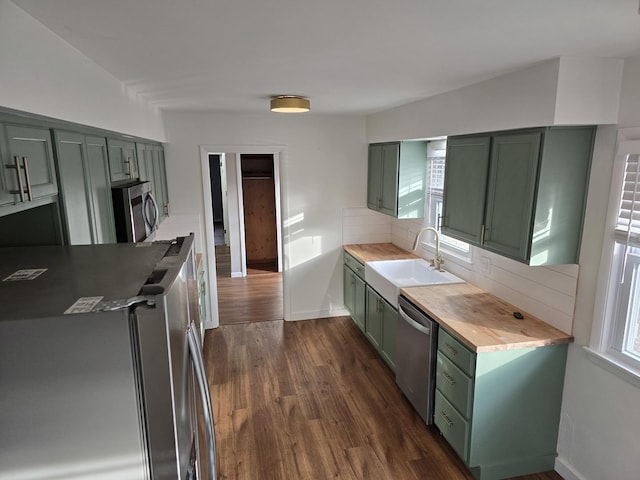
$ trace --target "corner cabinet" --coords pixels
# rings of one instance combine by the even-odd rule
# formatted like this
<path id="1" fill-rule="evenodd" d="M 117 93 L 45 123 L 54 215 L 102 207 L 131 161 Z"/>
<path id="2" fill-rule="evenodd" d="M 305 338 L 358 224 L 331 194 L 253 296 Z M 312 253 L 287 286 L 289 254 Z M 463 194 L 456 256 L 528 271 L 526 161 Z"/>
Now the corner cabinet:
<path id="1" fill-rule="evenodd" d="M 370 209 L 399 218 L 422 218 L 424 214 L 424 206 L 426 174 L 427 143 L 423 141 L 404 141 L 400 142 L 374 143 L 369 145 L 368 158 L 367 205 Z"/>
<path id="2" fill-rule="evenodd" d="M 463 136 L 449 137 L 447 143 L 442 230 L 444 234 L 501 255 L 532 265 L 577 263 L 588 183 L 595 127 L 552 127 Z"/>
<path id="3" fill-rule="evenodd" d="M 13 204 L 21 204 L 28 208 L 30 203 L 37 199 L 56 195 L 58 191 L 50 131 L 47 129 L 28 125 L 0 124 L 0 157 L 2 161 L 2 172 L 0 190 L 0 205 Z"/>
<path id="4" fill-rule="evenodd" d="M 448 442 L 468 467 L 477 480 L 508 478 L 550 470 L 554 467 L 568 344 L 487 352 L 473 352 L 442 328 L 439 332 L 437 357 L 434 423 Z"/>

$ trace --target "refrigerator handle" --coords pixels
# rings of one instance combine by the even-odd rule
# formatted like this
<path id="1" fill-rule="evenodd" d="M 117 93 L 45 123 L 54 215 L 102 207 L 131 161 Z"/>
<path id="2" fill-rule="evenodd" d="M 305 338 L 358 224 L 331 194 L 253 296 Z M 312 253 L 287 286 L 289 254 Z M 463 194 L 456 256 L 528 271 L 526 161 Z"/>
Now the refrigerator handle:
<path id="1" fill-rule="evenodd" d="M 200 347 L 199 332 L 193 320 L 187 329 L 187 333 L 190 355 L 193 363 L 199 389 L 203 411 L 206 434 L 209 445 L 208 451 L 209 457 L 209 479 L 213 480 L 217 479 L 215 434 L 213 424 L 213 415 L 211 405 L 211 399 L 203 361 L 202 350 Z"/>

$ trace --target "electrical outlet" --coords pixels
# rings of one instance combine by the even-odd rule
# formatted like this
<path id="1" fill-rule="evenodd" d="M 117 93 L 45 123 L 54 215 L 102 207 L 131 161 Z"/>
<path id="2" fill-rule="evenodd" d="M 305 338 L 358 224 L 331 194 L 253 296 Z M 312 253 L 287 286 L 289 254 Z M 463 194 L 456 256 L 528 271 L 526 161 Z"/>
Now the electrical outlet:
<path id="1" fill-rule="evenodd" d="M 480 272 L 487 275 L 491 273 L 491 260 L 489 257 L 485 256 L 480 256 L 479 262 L 480 264 Z"/>

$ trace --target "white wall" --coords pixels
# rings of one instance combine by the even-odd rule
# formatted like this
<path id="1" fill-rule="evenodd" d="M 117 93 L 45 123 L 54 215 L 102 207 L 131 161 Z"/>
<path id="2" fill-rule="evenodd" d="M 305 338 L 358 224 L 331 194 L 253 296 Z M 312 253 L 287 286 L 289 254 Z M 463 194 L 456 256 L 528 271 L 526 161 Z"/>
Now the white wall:
<path id="1" fill-rule="evenodd" d="M 232 114 L 166 113 L 165 118 L 168 143 L 166 147 L 167 169 L 171 207 L 173 213 L 203 213 L 202 177 L 200 162 L 200 145 L 211 145 L 282 146 L 283 152 L 280 161 L 284 246 L 285 319 L 293 320 L 323 317 L 345 313 L 342 294 L 342 210 L 346 207 L 365 205 L 366 187 L 367 152 L 364 117 L 263 114 L 246 115 Z M 213 252 L 212 239 L 207 239 L 209 252 Z"/>
<path id="2" fill-rule="evenodd" d="M 605 143 L 600 161 L 594 161 L 591 178 L 584 235 L 580 261 L 581 269 L 574 322 L 576 342 L 570 347 L 566 373 L 560 435 L 558 445 L 559 458 L 556 463 L 557 470 L 567 479 L 600 480 L 629 480 L 638 478 L 638 463 L 640 456 L 640 443 L 637 436 L 640 431 L 640 389 L 592 362 L 581 347 L 588 344 L 594 315 L 594 301 L 598 293 L 596 287 L 611 178 L 611 161 L 615 152 L 615 130 L 606 134 L 611 138 Z M 624 138 L 640 139 L 640 58 L 625 60 L 618 127 L 624 127 Z"/>
<path id="3" fill-rule="evenodd" d="M 616 123 L 617 117 L 622 60 L 563 57 L 538 64 L 532 67 L 376 114 L 367 117 L 367 138 L 368 142 L 420 138 L 537 126 L 561 124 L 599 124 Z"/>
<path id="4" fill-rule="evenodd" d="M 0 0 L 0 107 L 18 110 L 160 141 L 164 141 L 164 131 L 160 112 L 153 110 L 124 87 L 118 80 L 43 26 L 8 0 Z"/>

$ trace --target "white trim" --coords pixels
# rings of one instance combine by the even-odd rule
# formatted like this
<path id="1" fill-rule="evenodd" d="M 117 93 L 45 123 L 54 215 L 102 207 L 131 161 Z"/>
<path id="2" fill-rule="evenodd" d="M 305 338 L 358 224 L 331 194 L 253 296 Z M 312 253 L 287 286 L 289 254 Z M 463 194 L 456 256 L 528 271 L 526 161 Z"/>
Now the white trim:
<path id="1" fill-rule="evenodd" d="M 271 154 L 283 164 L 286 162 L 286 145 L 248 145 L 226 144 L 203 144 L 199 146 L 202 170 L 203 192 L 203 203 L 205 214 L 205 232 L 206 240 L 205 249 L 207 253 L 207 262 L 210 291 L 212 324 L 213 328 L 219 326 L 217 291 L 217 282 L 215 276 L 215 253 L 209 255 L 211 251 L 215 252 L 213 225 L 211 219 L 213 215 L 210 199 L 210 183 L 208 153 L 236 153 L 239 159 L 239 154 Z M 283 242 L 279 253 L 283 260 L 283 315 L 285 320 L 291 319 L 291 304 L 288 274 L 289 243 Z M 279 232 L 283 227 L 282 219 L 288 218 L 288 199 L 286 190 L 283 181 L 278 181 L 279 188 L 278 194 L 282 200 L 279 213 L 281 222 L 277 224 Z M 279 174 L 284 173 L 281 164 L 278 169 Z"/>
<path id="2" fill-rule="evenodd" d="M 583 476 L 576 472 L 573 466 L 569 464 L 567 460 L 561 457 L 556 457 L 554 466 L 557 473 L 565 480 L 587 480 L 587 478 Z"/>
<path id="3" fill-rule="evenodd" d="M 210 152 L 201 146 L 200 150 L 203 196 L 204 216 L 204 225 L 205 235 L 203 248 L 207 264 L 207 282 L 209 289 L 209 306 L 208 310 L 209 314 L 208 322 L 205 324 L 205 328 L 217 328 L 219 325 L 216 272 L 215 243 L 215 238 L 213 222 L 213 209 L 211 201 L 211 187 L 209 157 Z"/>
<path id="4" fill-rule="evenodd" d="M 246 242 L 244 218 L 243 187 L 241 160 L 241 154 L 235 151 L 236 171 L 236 188 L 238 209 L 239 215 L 238 214 L 239 230 L 239 247 L 241 259 L 240 265 L 241 267 L 241 276 L 243 277 L 247 276 L 246 256 Z"/>
<path id="5" fill-rule="evenodd" d="M 588 357 L 592 362 L 630 384 L 640 388 L 640 371 L 630 368 L 628 364 L 616 361 L 613 357 L 594 350 L 588 347 L 583 347 Z"/>

